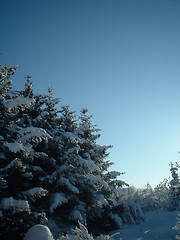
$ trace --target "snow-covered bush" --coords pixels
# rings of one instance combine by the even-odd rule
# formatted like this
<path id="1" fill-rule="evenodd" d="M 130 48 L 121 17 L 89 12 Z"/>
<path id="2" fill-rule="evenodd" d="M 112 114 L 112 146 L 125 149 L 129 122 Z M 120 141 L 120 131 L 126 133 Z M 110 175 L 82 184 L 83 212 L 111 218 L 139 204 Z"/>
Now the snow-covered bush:
<path id="1" fill-rule="evenodd" d="M 154 189 L 153 194 L 153 198 L 154 204 L 156 209 L 162 209 L 169 210 L 169 186 L 168 179 L 165 179 L 157 185 Z"/>
<path id="2" fill-rule="evenodd" d="M 133 224 L 138 223 L 142 223 L 140 222 L 144 221 L 144 214 L 143 212 L 140 204 L 131 202 L 127 202 L 129 203 L 124 203 L 123 208 L 124 206 L 124 211 L 122 216 L 123 222 L 127 224 L 128 223 Z"/>
<path id="3" fill-rule="evenodd" d="M 143 213 L 153 210 L 170 210 L 169 193 L 170 192 L 168 180 L 166 179 L 165 179 L 161 182 L 153 189 L 150 184 L 148 184 L 143 188 L 135 188 L 134 186 L 130 186 L 124 189 L 121 188 L 117 189 L 117 193 L 116 193 L 118 201 L 122 209 L 121 213 L 119 215 L 124 223 L 137 223 L 142 222 L 144 218 Z"/>
<path id="4" fill-rule="evenodd" d="M 140 193 L 140 189 L 136 189 L 135 187 L 131 186 L 129 186 L 129 187 L 122 190 L 123 189 L 118 189 L 117 196 L 118 194 L 118 201 L 119 205 L 116 206 L 117 211 L 121 217 L 123 223 L 129 223 L 133 224 L 142 222 L 144 219 L 143 211 L 141 201 L 142 203 L 142 196 Z"/>
<path id="5" fill-rule="evenodd" d="M 68 234 L 64 236 L 60 236 L 57 240 L 95 240 L 93 239 L 100 240 L 113 240 L 113 236 L 106 235 L 102 235 L 98 236 L 95 238 L 90 234 L 89 233 L 87 229 L 83 224 L 79 223 L 79 227 L 76 227 L 74 231 L 74 234 Z"/>

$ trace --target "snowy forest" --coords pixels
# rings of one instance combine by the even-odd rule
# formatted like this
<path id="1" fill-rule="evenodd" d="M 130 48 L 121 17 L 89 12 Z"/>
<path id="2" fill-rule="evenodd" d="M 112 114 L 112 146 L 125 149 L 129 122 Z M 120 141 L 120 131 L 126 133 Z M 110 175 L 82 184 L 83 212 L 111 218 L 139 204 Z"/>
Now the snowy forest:
<path id="1" fill-rule="evenodd" d="M 24 90 L 12 90 L 12 76 L 18 67 L 0 66 L 0 240 L 7 240 L 13 239 L 23 240 L 80 239 L 121 239 L 109 235 L 110 232 L 120 229 L 127 224 L 141 224 L 145 219 L 145 214 L 150 211 L 157 211 L 164 210 L 178 213 L 180 196 L 179 163 L 170 163 L 170 178 L 164 179 L 153 189 L 149 184 L 140 190 L 121 180 L 121 172 L 108 170 L 113 163 L 108 158 L 111 146 L 99 145 L 100 131 L 97 126 L 92 124 L 92 118 L 87 109 L 82 109 L 79 114 L 70 110 L 69 106 L 56 107 L 61 99 L 53 98 L 53 93 L 50 87 L 46 94 L 34 94 L 30 76 L 26 77 Z M 32 235 L 34 225 L 36 229 L 42 227 L 47 233 L 47 237 L 39 238 Z"/>

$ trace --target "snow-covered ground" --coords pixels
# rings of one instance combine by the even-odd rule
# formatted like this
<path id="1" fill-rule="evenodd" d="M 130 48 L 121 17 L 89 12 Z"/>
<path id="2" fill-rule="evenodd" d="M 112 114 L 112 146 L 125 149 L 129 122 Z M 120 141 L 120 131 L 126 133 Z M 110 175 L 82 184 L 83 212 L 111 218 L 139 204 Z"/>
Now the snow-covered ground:
<path id="1" fill-rule="evenodd" d="M 171 240 L 176 239 L 175 237 L 178 231 L 172 228 L 176 225 L 177 219 L 177 213 L 176 211 L 172 212 L 164 211 L 159 211 L 157 212 L 149 212 L 145 214 L 145 220 L 143 223 L 135 225 L 127 225 L 123 226 L 123 228 L 118 231 L 116 231 L 121 233 L 113 237 L 113 239 L 120 240 L 150 240 Z M 115 232 L 111 232 L 110 235 L 114 234 Z"/>
<path id="2" fill-rule="evenodd" d="M 119 231 L 111 232 L 110 235 L 113 238 L 105 237 L 97 237 L 97 239 L 102 240 L 108 239 L 119 240 L 175 240 L 179 230 L 175 230 L 174 228 L 177 223 L 177 211 L 172 212 L 164 211 L 159 211 L 157 212 L 150 212 L 146 213 L 144 222 L 140 224 L 130 225 L 126 225 Z M 29 229 L 24 239 L 25 240 L 53 240 L 53 237 L 49 228 L 45 226 L 41 225 L 36 225 Z M 58 238 L 61 240 L 73 240 L 86 239 L 93 240 L 94 238 L 90 235 L 88 233 L 87 229 L 83 225 L 79 223 L 79 228 L 75 228 L 75 235 L 70 235 Z M 177 229 L 180 229 L 179 225 Z"/>

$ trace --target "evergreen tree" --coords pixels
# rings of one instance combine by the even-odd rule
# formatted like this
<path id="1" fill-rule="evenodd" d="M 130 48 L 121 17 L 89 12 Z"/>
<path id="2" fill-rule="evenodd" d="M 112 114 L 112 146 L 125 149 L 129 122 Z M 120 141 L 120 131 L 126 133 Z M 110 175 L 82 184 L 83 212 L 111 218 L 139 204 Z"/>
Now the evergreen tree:
<path id="1" fill-rule="evenodd" d="M 47 120 L 46 118 L 47 124 L 48 122 L 51 126 L 51 130 L 53 130 L 56 126 L 56 121 L 58 117 L 58 112 L 59 112 L 56 108 L 55 106 L 59 103 L 60 99 L 59 98 L 55 98 L 54 100 L 53 95 L 53 93 L 52 88 L 48 88 L 48 94 L 46 98 L 46 102 L 45 100 L 46 105 L 45 112 L 46 110 L 48 114 L 47 115 Z"/>
<path id="2" fill-rule="evenodd" d="M 95 231 L 108 230 L 108 226 L 112 226 L 117 227 L 117 222 L 113 219 L 111 210 L 114 206 L 115 192 L 120 185 L 125 185 L 122 181 L 116 179 L 120 173 L 115 171 L 109 172 L 108 169 L 112 163 L 105 159 L 109 156 L 108 150 L 112 146 L 102 146 L 97 143 L 97 141 L 100 137 L 99 130 L 96 126 L 92 124 L 91 120 L 92 116 L 88 116 L 88 109 L 82 109 L 80 117 L 79 125 L 77 131 L 77 135 L 80 139 L 79 148 L 80 146 L 79 153 L 77 157 L 79 166 L 78 171 L 79 186 L 78 189 L 80 190 L 79 199 L 83 202 L 86 207 L 86 214 L 88 227 L 90 231 Z M 99 229 L 97 229 L 93 226 L 98 226 Z"/>
<path id="3" fill-rule="evenodd" d="M 101 146 L 96 142 L 100 138 L 99 129 L 91 123 L 92 116 L 88 116 L 87 108 L 82 110 L 79 119 L 73 111 L 70 111 L 69 107 L 63 106 L 59 112 L 56 107 L 59 101 L 56 97 L 55 100 L 52 95 L 52 89 L 49 89 L 47 95 L 34 94 L 33 90 L 33 86 L 28 75 L 27 78 L 24 91 L 11 91 L 11 82 L 10 77 L 17 68 L 5 67 L 0 67 L 0 108 L 1 112 L 0 119 L 0 208 L 0 239 L 20 238 L 27 229 L 37 223 L 43 223 L 47 221 L 47 224 L 55 226 L 56 224 L 57 229 L 74 225 L 78 222 L 86 223 L 91 232 L 94 228 L 94 224 L 99 226 L 99 232 L 103 229 L 110 230 L 113 225 L 117 227 L 117 222 L 122 220 L 113 212 L 117 204 L 117 196 L 116 191 L 126 183 L 116 178 L 121 174 L 119 172 L 107 170 L 112 163 L 107 160 L 109 150 L 111 146 Z"/>
<path id="4" fill-rule="evenodd" d="M 46 219 L 44 211 L 39 211 L 35 205 L 36 199 L 40 198 L 46 195 L 47 191 L 39 186 L 39 182 L 35 182 L 31 164 L 32 164 L 32 157 L 34 153 L 33 143 L 48 138 L 48 134 L 42 129 L 33 127 L 27 121 L 26 125 L 22 120 L 21 117 L 26 110 L 33 104 L 34 100 L 33 98 L 25 97 L 18 91 L 14 92 L 10 91 L 11 85 L 10 77 L 17 68 L 5 67 L 0 67 L 0 90 L 1 94 L 0 98 L 1 106 L 1 138 L 0 155 L 2 160 L 0 164 L 0 182 L 1 180 L 0 203 L 1 218 L 0 221 L 0 239 L 5 239 L 20 238 L 23 232 L 27 231 L 29 227 L 36 223 L 44 222 Z"/>
<path id="5" fill-rule="evenodd" d="M 24 97 L 26 97 L 33 98 L 34 96 L 33 89 L 33 85 L 31 81 L 30 80 L 31 78 L 28 74 L 26 78 L 27 79 L 25 85 L 25 89 L 23 93 Z"/>
<path id="6" fill-rule="evenodd" d="M 52 174 L 50 180 L 54 186 L 51 200 L 50 211 L 50 217 L 51 221 L 54 221 L 59 224 L 67 226 L 75 222 L 80 221 L 84 221 L 84 217 L 80 214 L 80 206 L 78 206 L 77 195 L 79 194 L 78 185 L 78 176 L 76 176 L 77 166 L 77 162 L 76 162 L 79 151 L 79 140 L 75 133 L 77 127 L 77 123 L 75 113 L 69 110 L 69 106 L 63 106 L 60 112 L 62 114 L 58 119 L 58 123 L 53 131 L 53 141 L 56 148 L 56 170 Z"/>
<path id="7" fill-rule="evenodd" d="M 17 68 L 17 65 L 16 67 L 0 66 L 0 130 L 1 138 L 6 136 L 9 131 L 9 127 L 11 124 L 13 120 L 13 116 L 10 113 L 8 108 L 11 107 L 7 104 L 9 104 L 12 97 L 12 95 L 10 92 L 12 85 L 12 81 L 10 80 L 10 76 L 13 75 Z"/>
<path id="8" fill-rule="evenodd" d="M 178 163 L 175 163 L 175 167 L 173 163 L 171 163 L 170 166 L 170 170 L 172 179 L 169 184 L 169 190 L 170 188 L 169 196 L 169 200 L 170 208 L 173 210 L 177 209 L 179 205 L 180 195 L 179 189 L 180 187 L 180 181 L 178 171 L 179 166 Z"/>

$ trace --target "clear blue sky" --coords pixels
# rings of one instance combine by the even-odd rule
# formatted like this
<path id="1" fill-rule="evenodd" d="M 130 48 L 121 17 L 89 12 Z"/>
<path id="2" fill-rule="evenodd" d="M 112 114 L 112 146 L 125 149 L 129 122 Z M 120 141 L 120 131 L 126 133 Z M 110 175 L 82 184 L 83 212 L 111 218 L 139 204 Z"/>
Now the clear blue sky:
<path id="1" fill-rule="evenodd" d="M 46 93 L 49 86 L 54 88 L 54 96 L 62 98 L 61 105 L 69 104 L 72 110 L 79 112 L 81 108 L 86 106 L 93 115 L 93 122 L 102 130 L 100 144 L 113 145 L 109 158 L 114 164 L 113 169 L 126 172 L 122 179 L 138 187 L 143 186 L 148 182 L 154 186 L 169 175 L 169 161 L 180 161 L 180 156 L 178 152 L 180 148 L 180 0 L 25 0 L 0 0 L 0 7 L 1 11 L 0 18 L 0 52 L 0 64 L 14 65 L 19 63 L 20 67 L 14 78 L 14 89 L 23 89 L 26 75 L 31 74 L 35 92 L 40 93 Z"/>

